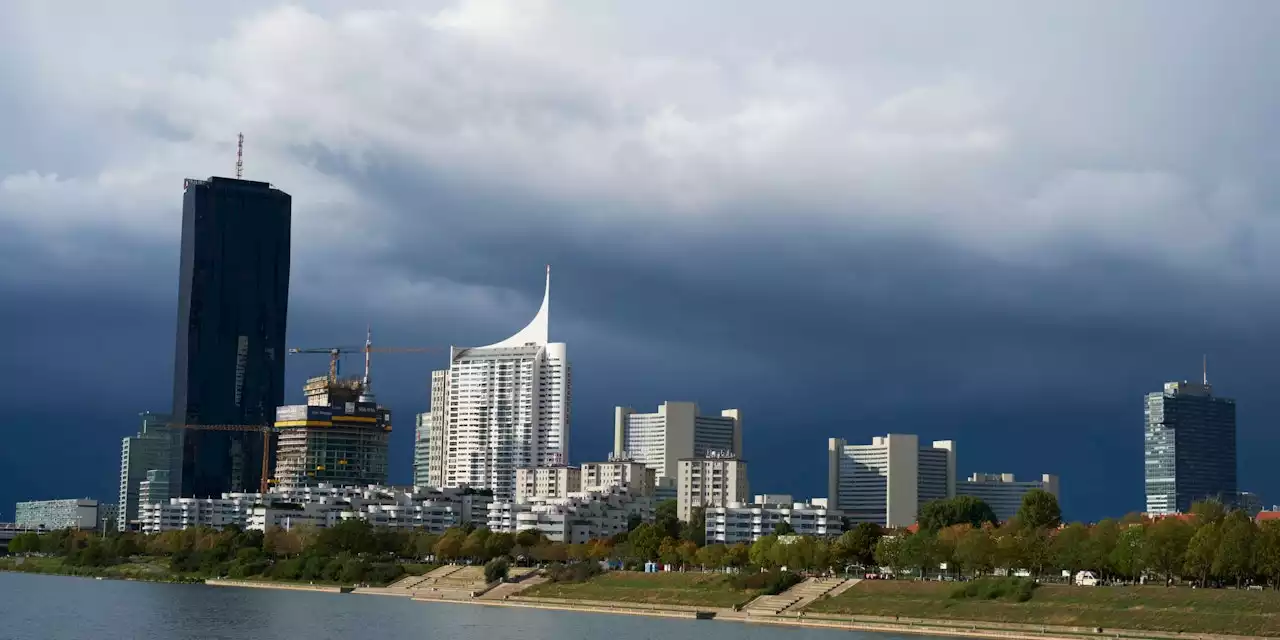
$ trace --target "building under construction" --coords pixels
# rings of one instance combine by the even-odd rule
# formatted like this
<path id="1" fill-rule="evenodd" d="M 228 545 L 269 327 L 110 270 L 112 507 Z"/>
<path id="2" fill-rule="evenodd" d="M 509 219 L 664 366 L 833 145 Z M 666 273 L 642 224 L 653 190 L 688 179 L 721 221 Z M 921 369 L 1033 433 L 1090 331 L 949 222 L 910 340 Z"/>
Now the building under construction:
<path id="1" fill-rule="evenodd" d="M 327 483 L 337 486 L 358 486 L 387 483 L 388 442 L 391 429 L 390 412 L 377 404 L 367 390 L 365 381 L 354 379 L 338 379 L 323 376 L 309 379 L 305 385 L 306 404 L 278 407 L 275 426 L 279 431 L 274 483 L 282 490 Z"/>

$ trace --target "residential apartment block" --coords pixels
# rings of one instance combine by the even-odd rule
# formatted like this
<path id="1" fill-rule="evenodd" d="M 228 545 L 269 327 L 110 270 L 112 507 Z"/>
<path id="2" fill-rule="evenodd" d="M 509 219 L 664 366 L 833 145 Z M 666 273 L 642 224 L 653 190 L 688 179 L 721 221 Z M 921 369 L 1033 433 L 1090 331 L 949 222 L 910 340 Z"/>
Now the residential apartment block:
<path id="1" fill-rule="evenodd" d="M 535 497 L 556 498 L 566 497 L 571 493 L 581 491 L 581 469 L 577 467 L 560 465 L 549 467 L 522 468 L 516 470 L 516 502 L 524 503 Z"/>
<path id="2" fill-rule="evenodd" d="M 503 341 L 479 348 L 452 348 L 450 370 L 432 374 L 432 392 L 429 477 L 433 485 L 491 489 L 500 500 L 515 498 L 516 469 L 566 464 L 569 460 L 571 380 L 566 344 L 549 342 L 549 297 L 550 275 L 548 266 L 546 289 L 540 310 L 525 328 Z M 434 455 L 437 450 L 442 453 L 437 468 Z"/>
<path id="3" fill-rule="evenodd" d="M 737 502 L 744 502 L 749 496 L 746 461 L 739 459 L 731 452 L 709 451 L 705 457 L 683 458 L 678 461 L 677 500 L 679 520 L 686 522 L 690 521 L 694 509 L 720 507 Z"/>
<path id="4" fill-rule="evenodd" d="M 584 491 L 603 490 L 613 487 L 626 487 L 632 495 L 643 496 L 654 496 L 657 487 L 656 471 L 640 462 L 610 454 L 608 461 L 581 464 L 581 486 Z"/>
<path id="5" fill-rule="evenodd" d="M 550 498 L 536 497 L 525 503 L 495 501 L 489 505 L 488 529 L 495 532 L 517 532 L 522 530 L 537 529 L 554 542 L 583 543 L 593 540 L 605 539 L 627 531 L 630 522 L 633 518 L 652 523 L 654 504 L 650 497 L 632 495 L 625 488 L 615 487 L 604 491 L 575 492 L 563 497 Z"/>
<path id="6" fill-rule="evenodd" d="M 796 535 L 815 536 L 835 536 L 843 532 L 841 513 L 828 508 L 826 499 L 815 499 L 804 502 L 794 502 L 790 495 L 756 495 L 751 503 L 734 502 L 724 506 L 708 508 L 705 513 L 705 534 L 707 543 L 751 543 L 763 536 L 772 534 L 779 523 L 790 524 Z"/>

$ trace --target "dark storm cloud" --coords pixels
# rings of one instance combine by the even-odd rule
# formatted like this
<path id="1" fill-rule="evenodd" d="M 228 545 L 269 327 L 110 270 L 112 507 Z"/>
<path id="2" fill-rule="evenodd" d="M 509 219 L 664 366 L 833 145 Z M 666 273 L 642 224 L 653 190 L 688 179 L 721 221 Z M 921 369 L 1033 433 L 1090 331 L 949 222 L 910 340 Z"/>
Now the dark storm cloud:
<path id="1" fill-rule="evenodd" d="M 32 2 L 0 10 L 0 87 L 17 98 L 0 107 L 0 341 L 9 365 L 0 377 L 0 402 L 34 409 L 0 425 L 17 437 L 0 484 L 0 517 L 18 497 L 113 493 L 119 438 L 135 429 L 135 413 L 169 403 L 181 177 L 230 173 L 235 131 L 247 131 L 249 177 L 271 180 L 296 198 L 290 345 L 358 344 L 369 321 L 380 345 L 440 346 L 490 343 L 520 328 L 536 308 L 543 264 L 553 264 L 552 338 L 568 342 L 574 367 L 574 459 L 589 460 L 609 450 L 614 403 L 645 409 L 670 398 L 745 409 L 753 491 L 822 495 L 827 436 L 859 441 L 891 431 L 958 440 L 961 472 L 1060 473 L 1069 516 L 1096 517 L 1141 508 L 1141 396 L 1171 378 L 1195 378 L 1206 351 L 1219 390 L 1240 399 L 1241 483 L 1273 500 L 1280 486 L 1263 472 L 1278 443 L 1266 423 L 1277 305 L 1276 113 L 1280 92 L 1257 71 L 1276 59 L 1274 3 L 1170 9 L 1168 3 L 1084 3 L 1029 9 L 1025 3 L 928 4 L 828 3 L 800 13 L 765 3 L 636 5 L 461 3 L 364 13 L 341 3 L 223 12 L 185 20 L 163 3 L 83 10 L 70 22 Z M 426 409 L 428 371 L 443 365 L 443 354 L 379 357 L 374 374 L 380 398 L 396 411 L 392 479 L 407 481 L 412 414 Z M 290 362 L 289 388 L 325 368 L 323 358 Z M 67 442 L 74 471 L 48 480 L 47 464 Z M 74 48 L 40 34 L 81 34 Z"/>

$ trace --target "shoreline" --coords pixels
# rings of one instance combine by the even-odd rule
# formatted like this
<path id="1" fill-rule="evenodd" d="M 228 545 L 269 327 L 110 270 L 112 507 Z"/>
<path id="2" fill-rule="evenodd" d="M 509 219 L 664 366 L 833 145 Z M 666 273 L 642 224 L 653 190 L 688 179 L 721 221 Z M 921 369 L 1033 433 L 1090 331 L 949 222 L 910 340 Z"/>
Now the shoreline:
<path id="1" fill-rule="evenodd" d="M 366 591 L 349 586 L 213 578 L 200 580 L 151 579 L 132 577 L 95 576 L 0 569 L 0 572 L 95 579 L 176 584 L 202 584 L 218 587 L 268 589 L 322 593 L 410 597 L 415 602 L 472 605 L 602 614 L 644 616 L 658 618 L 713 621 L 881 633 L 944 637 L 1014 640 L 1080 640 L 1085 637 L 1130 640 L 1268 640 L 1268 637 L 1128 629 L 1091 630 L 1073 627 L 1056 627 L 1052 625 L 1025 625 L 1032 628 L 1012 628 L 1015 624 L 972 620 L 915 619 L 905 622 L 860 619 L 854 616 L 819 614 L 808 618 L 797 616 L 748 615 L 745 611 L 688 605 L 654 605 L 642 603 L 597 604 L 593 602 L 512 596 L 503 599 L 414 597 L 411 593 L 402 594 L 383 591 Z"/>

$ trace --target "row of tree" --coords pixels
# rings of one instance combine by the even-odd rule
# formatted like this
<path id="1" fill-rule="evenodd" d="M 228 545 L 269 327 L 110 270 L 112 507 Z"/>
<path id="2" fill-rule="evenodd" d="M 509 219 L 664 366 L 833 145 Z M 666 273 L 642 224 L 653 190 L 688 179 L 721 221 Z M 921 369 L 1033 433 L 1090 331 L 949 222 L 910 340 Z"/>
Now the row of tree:
<path id="1" fill-rule="evenodd" d="M 1135 515 L 1091 525 L 1073 524 L 1063 527 L 1057 499 L 1045 491 L 1028 492 L 1015 518 L 1000 525 L 987 504 L 968 496 L 924 504 L 916 532 L 887 535 L 876 524 L 851 524 L 840 537 L 797 537 L 786 524 L 750 544 L 704 544 L 704 523 L 699 512 L 686 524 L 677 520 L 675 500 L 659 504 L 652 524 L 633 520 L 628 531 L 607 539 L 578 544 L 553 543 L 539 532 L 495 533 L 483 528 L 452 528 L 439 535 L 417 530 L 377 529 L 362 521 L 349 520 L 327 529 L 303 527 L 257 531 L 193 529 L 148 535 L 126 533 L 100 538 L 86 532 L 58 531 L 43 535 L 23 534 L 11 541 L 10 552 L 60 555 L 72 566 L 109 566 L 141 555 L 168 558 L 172 569 L 186 575 L 268 576 L 285 579 L 385 582 L 397 576 L 405 563 L 428 561 L 486 563 L 503 558 L 507 563 L 548 564 L 607 560 L 634 567 L 650 560 L 688 568 L 780 569 L 807 572 L 884 567 L 900 572 L 984 575 L 999 569 L 1025 569 L 1039 576 L 1055 570 L 1092 571 L 1104 579 L 1133 580 L 1152 575 L 1168 580 L 1183 578 L 1202 584 L 1258 581 L 1280 586 L 1280 523 L 1255 524 L 1246 514 L 1209 502 L 1197 504 L 1190 518 L 1167 518 L 1152 522 Z"/>

